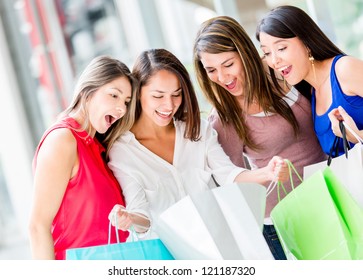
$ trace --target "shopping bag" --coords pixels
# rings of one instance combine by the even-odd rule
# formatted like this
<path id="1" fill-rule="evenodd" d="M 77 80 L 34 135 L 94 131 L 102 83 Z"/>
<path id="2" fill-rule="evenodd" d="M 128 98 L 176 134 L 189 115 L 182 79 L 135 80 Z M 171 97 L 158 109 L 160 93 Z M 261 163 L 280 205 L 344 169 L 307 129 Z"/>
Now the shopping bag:
<path id="1" fill-rule="evenodd" d="M 296 188 L 277 204 L 271 212 L 271 217 L 280 240 L 286 255 L 288 259 L 308 260 L 331 259 L 340 260 L 363 259 L 363 211 L 349 193 L 329 166 L 323 170 L 319 170 L 305 180 Z"/>
<path id="2" fill-rule="evenodd" d="M 263 222 L 265 210 L 266 196 L 266 188 L 260 185 L 244 183 L 245 184 L 231 184 L 196 193 L 185 197 L 169 208 L 160 215 L 156 228 L 158 235 L 175 259 L 253 259 L 274 259 L 262 233 Z"/>
<path id="3" fill-rule="evenodd" d="M 363 141 L 356 135 L 358 142 L 354 147 L 341 156 L 325 161 L 304 167 L 304 179 L 308 178 L 318 170 L 323 170 L 329 165 L 335 174 L 344 185 L 350 193 L 360 206 L 363 209 L 363 145 Z M 347 127 L 349 131 L 351 129 Z"/>
<path id="4" fill-rule="evenodd" d="M 142 240 L 130 242 L 119 243 L 79 248 L 70 249 L 66 250 L 66 259 L 69 260 L 172 260 L 174 259 L 170 253 L 160 239 L 150 239 L 148 240 Z"/>
<path id="5" fill-rule="evenodd" d="M 117 243 L 110 244 L 111 228 L 111 221 L 109 224 L 108 244 L 103 245 L 78 248 L 74 248 L 66 250 L 66 259 L 69 260 L 173 260 L 173 257 L 160 239 L 138 240 L 135 241 L 136 237 L 135 233 L 131 231 L 133 237 L 133 241 L 120 243 L 118 235 L 118 230 L 115 228 Z"/>

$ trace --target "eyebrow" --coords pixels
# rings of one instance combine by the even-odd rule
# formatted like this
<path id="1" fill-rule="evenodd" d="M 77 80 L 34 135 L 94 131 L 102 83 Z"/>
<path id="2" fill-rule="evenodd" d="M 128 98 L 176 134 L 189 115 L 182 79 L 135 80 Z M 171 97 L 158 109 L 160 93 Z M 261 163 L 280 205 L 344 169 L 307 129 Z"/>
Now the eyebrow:
<path id="1" fill-rule="evenodd" d="M 115 87 L 113 87 L 109 88 L 117 91 L 121 93 L 122 95 L 123 93 L 123 91 Z"/>
<path id="2" fill-rule="evenodd" d="M 274 42 L 273 41 L 273 45 L 283 42 L 288 41 L 285 39 L 279 39 Z M 261 44 L 260 47 L 266 47 L 266 46 Z"/>
<path id="3" fill-rule="evenodd" d="M 164 93 L 166 92 L 161 90 L 156 89 L 152 89 L 151 92 Z M 175 93 L 182 90 L 182 88 L 180 87 L 173 92 L 174 93 Z"/>
<path id="4" fill-rule="evenodd" d="M 115 87 L 113 87 L 109 88 L 117 91 L 122 95 L 125 93 L 121 90 Z M 127 96 L 126 99 L 130 99 L 131 101 L 132 95 L 129 96 Z"/>
<path id="5" fill-rule="evenodd" d="M 234 57 L 230 57 L 232 58 L 229 58 L 222 62 L 221 65 L 225 64 L 226 63 L 233 59 L 234 59 Z M 215 67 L 206 66 L 207 67 L 203 67 L 206 69 L 210 69 Z"/>

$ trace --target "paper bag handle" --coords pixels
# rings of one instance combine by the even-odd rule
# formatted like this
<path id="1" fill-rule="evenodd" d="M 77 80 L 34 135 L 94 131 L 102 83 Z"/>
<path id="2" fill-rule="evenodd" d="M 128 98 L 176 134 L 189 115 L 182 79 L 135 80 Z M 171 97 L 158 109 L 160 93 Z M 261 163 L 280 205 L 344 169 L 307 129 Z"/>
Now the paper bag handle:
<path id="1" fill-rule="evenodd" d="M 349 125 L 344 121 L 342 121 L 342 122 L 344 126 L 356 139 L 359 143 L 363 144 L 363 140 Z"/>
<path id="2" fill-rule="evenodd" d="M 338 156 L 339 144 L 339 142 L 341 138 L 339 136 L 335 136 L 333 144 L 330 150 L 327 162 L 327 164 L 329 167 L 331 163 L 333 158 Z M 346 132 L 345 127 L 342 120 L 339 121 L 339 126 L 342 136 L 344 152 L 344 153 L 347 159 L 348 157 L 348 150 L 350 149 L 350 145 L 346 137 Z M 333 153 L 335 154 L 333 157 Z"/>
<path id="3" fill-rule="evenodd" d="M 266 196 L 269 196 L 273 190 L 277 187 L 278 201 L 280 201 L 280 188 L 282 188 L 286 196 L 287 192 L 282 182 L 278 181 L 272 181 L 268 187 L 267 190 Z M 295 188 L 294 183 L 292 177 L 292 172 L 294 172 L 302 183 L 303 179 L 302 178 L 296 169 L 291 161 L 287 159 L 285 159 L 286 164 L 287 162 L 289 173 L 289 175 L 291 187 L 293 189 Z"/>
<path id="4" fill-rule="evenodd" d="M 112 243 L 111 242 L 111 238 L 112 218 L 114 221 L 116 226 L 115 227 L 115 231 L 117 243 L 120 243 L 119 239 L 119 235 L 117 225 L 117 216 L 115 212 L 114 212 L 109 222 L 108 239 L 108 244 Z M 132 237 L 132 241 L 137 241 L 138 239 L 136 230 L 135 230 L 133 225 L 131 225 L 131 226 L 128 231 L 129 231 Z M 129 211 L 124 208 L 124 209 L 121 210 L 124 211 L 128 213 L 132 213 L 134 215 L 145 218 L 145 216 L 138 213 Z"/>

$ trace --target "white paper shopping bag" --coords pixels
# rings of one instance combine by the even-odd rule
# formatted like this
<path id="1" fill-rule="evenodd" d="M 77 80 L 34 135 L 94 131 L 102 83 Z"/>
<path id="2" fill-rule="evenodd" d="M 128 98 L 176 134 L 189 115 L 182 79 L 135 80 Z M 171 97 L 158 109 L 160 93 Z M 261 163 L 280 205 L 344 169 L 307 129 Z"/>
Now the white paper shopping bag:
<path id="1" fill-rule="evenodd" d="M 348 151 L 348 157 L 344 154 L 338 157 L 332 159 L 330 166 L 334 173 L 337 177 L 343 184 L 351 195 L 355 199 L 359 206 L 363 208 L 363 147 L 362 143 L 357 143 L 352 149 Z M 327 161 L 322 162 L 311 165 L 304 167 L 304 179 L 308 178 L 318 170 L 323 170 L 328 166 Z"/>
<path id="2" fill-rule="evenodd" d="M 262 233 L 263 219 L 265 211 L 266 195 L 266 188 L 260 185 L 251 183 L 242 183 L 240 184 L 232 184 L 223 186 L 191 195 L 184 198 L 169 208 L 160 215 L 157 227 L 157 233 L 175 259 L 263 259 L 265 260 L 274 259 L 266 242 Z"/>
<path id="3" fill-rule="evenodd" d="M 172 248 L 171 254 L 177 259 L 193 260 L 202 259 L 223 259 L 212 237 L 209 232 L 208 228 L 203 221 L 202 217 L 198 214 L 198 210 L 195 206 L 190 196 L 187 196 L 162 213 L 157 226 L 157 232 L 161 240 L 167 241 L 166 248 Z"/>

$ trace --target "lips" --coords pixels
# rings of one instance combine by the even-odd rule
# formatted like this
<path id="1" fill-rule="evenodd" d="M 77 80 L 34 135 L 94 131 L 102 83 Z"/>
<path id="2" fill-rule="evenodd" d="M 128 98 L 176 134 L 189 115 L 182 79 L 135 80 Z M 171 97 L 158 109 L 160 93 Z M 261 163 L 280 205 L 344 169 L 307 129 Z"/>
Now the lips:
<path id="1" fill-rule="evenodd" d="M 164 118 L 168 118 L 172 115 L 172 111 L 168 111 L 166 112 L 156 110 L 156 113 L 160 116 Z"/>
<path id="2" fill-rule="evenodd" d="M 120 118 L 118 118 L 117 117 L 110 115 L 106 115 L 105 118 L 108 125 L 110 126 Z"/>
<path id="3" fill-rule="evenodd" d="M 279 68 L 278 71 L 280 71 L 283 76 L 287 76 L 290 72 L 292 68 L 292 66 L 284 66 L 286 67 Z"/>
<path id="4" fill-rule="evenodd" d="M 236 85 L 236 79 L 234 79 L 234 80 L 230 82 L 225 84 L 225 86 L 226 86 L 228 90 L 232 90 Z"/>

